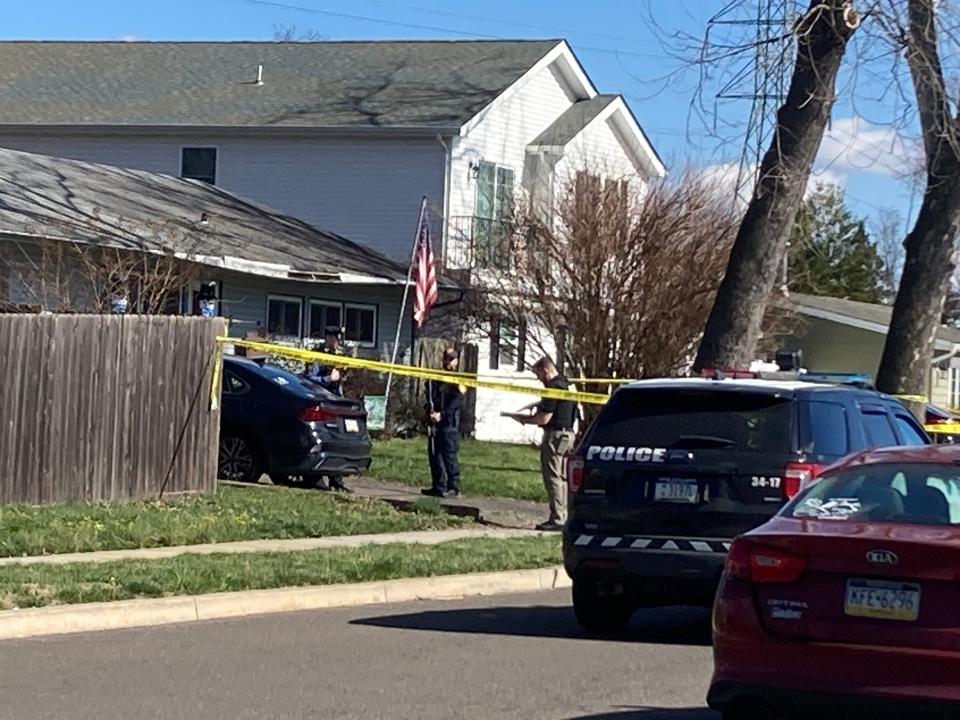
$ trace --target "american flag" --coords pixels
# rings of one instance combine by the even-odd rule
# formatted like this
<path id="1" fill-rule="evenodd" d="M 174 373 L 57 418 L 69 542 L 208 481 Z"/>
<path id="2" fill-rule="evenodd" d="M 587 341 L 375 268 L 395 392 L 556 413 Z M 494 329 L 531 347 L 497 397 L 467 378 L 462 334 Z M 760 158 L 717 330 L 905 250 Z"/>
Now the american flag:
<path id="1" fill-rule="evenodd" d="M 417 233 L 417 249 L 415 254 L 416 280 L 416 296 L 414 302 L 414 317 L 418 327 L 422 327 L 428 319 L 429 311 L 438 299 L 438 287 L 435 262 L 427 216 L 426 208 L 423 208 Z"/>

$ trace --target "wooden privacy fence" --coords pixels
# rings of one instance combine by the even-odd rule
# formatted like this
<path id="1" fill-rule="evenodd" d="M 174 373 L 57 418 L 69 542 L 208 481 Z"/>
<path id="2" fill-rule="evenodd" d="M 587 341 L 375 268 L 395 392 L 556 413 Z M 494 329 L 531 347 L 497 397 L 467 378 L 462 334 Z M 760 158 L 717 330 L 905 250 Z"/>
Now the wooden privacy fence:
<path id="1" fill-rule="evenodd" d="M 225 334 L 225 322 L 220 319 L 167 316 L 74 315 L 0 315 L 0 503 L 41 504 L 69 500 L 93 501 L 142 498 L 157 495 L 167 477 L 165 492 L 204 491 L 215 488 L 220 411 L 211 408 L 210 388 L 217 336 Z"/>

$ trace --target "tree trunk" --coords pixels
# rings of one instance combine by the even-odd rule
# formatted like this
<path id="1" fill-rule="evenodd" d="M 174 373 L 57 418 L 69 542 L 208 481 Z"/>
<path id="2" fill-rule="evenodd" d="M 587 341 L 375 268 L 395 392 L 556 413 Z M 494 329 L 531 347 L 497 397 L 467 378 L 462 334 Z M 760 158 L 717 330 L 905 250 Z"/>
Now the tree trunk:
<path id="1" fill-rule="evenodd" d="M 787 97 L 777 114 L 777 125 L 771 144 L 761 163 L 756 187 L 739 229 L 726 271 L 706 326 L 694 365 L 694 369 L 736 367 L 752 361 L 759 338 L 764 313 L 786 249 L 786 244 L 833 106 L 835 81 L 847 43 L 854 31 L 844 20 L 844 0 L 811 0 L 809 11 L 795 28 L 798 39 L 797 57 Z"/>
<path id="2" fill-rule="evenodd" d="M 915 224 L 905 241 L 906 259 L 877 376 L 877 388 L 889 393 L 926 394 L 934 343 L 954 266 L 955 243 L 960 223 L 960 114 L 952 118 L 939 56 L 935 25 L 937 0 L 909 0 L 909 29 L 907 40 L 907 58 L 916 93 L 926 156 L 927 182 L 923 201 Z"/>

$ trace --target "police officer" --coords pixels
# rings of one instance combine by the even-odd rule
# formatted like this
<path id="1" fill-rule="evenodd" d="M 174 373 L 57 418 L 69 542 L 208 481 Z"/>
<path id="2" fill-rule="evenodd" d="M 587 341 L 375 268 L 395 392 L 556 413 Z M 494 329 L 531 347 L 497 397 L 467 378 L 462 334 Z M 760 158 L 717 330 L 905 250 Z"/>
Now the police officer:
<path id="1" fill-rule="evenodd" d="M 437 497 L 454 497 L 459 495 L 460 471 L 458 459 L 460 418 L 464 397 L 465 387 L 454 383 L 429 380 L 427 384 L 428 442 L 428 451 L 432 482 L 432 487 L 420 491 L 425 495 Z M 459 360 L 457 350 L 450 348 L 443 353 L 443 369 L 451 372 L 457 370 Z"/>
<path id="2" fill-rule="evenodd" d="M 343 375 L 342 370 L 330 364 L 311 363 L 306 372 L 307 378 L 335 395 L 343 396 Z M 343 355 L 342 329 L 335 326 L 330 326 L 326 328 L 324 343 L 319 347 L 319 352 L 339 355 Z"/>
<path id="3" fill-rule="evenodd" d="M 507 414 L 522 424 L 536 425 L 544 429 L 541 445 L 541 471 L 549 503 L 549 519 L 537 526 L 537 530 L 558 531 L 562 529 L 567 517 L 567 490 L 563 473 L 563 460 L 565 455 L 573 449 L 575 439 L 574 428 L 577 417 L 577 404 L 572 401 L 545 398 L 535 405 L 527 406 L 524 410 L 534 409 L 533 414 L 513 413 Z M 533 372 L 546 389 L 567 390 L 570 382 L 558 371 L 555 363 L 549 357 L 543 357 L 533 367 Z"/>
<path id="4" fill-rule="evenodd" d="M 335 395 L 343 396 L 343 373 L 341 369 L 329 364 L 311 363 L 307 370 L 306 377 L 313 382 Z M 324 343 L 319 347 L 319 352 L 338 355 L 343 355 L 342 328 L 334 326 L 326 327 Z M 348 493 L 352 492 L 345 484 L 342 477 L 338 475 L 328 476 L 328 490 Z"/>

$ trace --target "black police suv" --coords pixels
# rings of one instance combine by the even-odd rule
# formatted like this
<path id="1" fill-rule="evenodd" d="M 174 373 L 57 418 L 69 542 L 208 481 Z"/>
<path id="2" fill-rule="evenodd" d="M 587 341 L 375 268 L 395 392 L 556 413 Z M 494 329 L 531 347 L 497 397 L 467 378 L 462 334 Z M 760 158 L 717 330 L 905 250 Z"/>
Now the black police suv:
<path id="1" fill-rule="evenodd" d="M 867 389 L 792 381 L 709 379 L 692 378 L 642 381 L 623 386 L 611 398 L 566 464 L 571 506 L 563 540 L 565 567 L 573 582 L 573 604 L 578 621 L 587 630 L 606 631 L 622 628 L 637 607 L 672 604 L 711 605 L 732 539 L 766 521 L 825 466 L 854 451 L 869 447 L 928 444 L 930 439 L 906 408 L 894 398 Z"/>
<path id="2" fill-rule="evenodd" d="M 225 357 L 223 369 L 218 473 L 221 478 L 255 483 L 266 472 L 274 483 L 309 487 L 316 486 L 323 477 L 334 478 L 357 474 L 367 469 L 371 462 L 371 443 L 366 424 L 366 411 L 361 401 L 342 398 L 307 380 L 277 367 L 237 357 Z"/>

